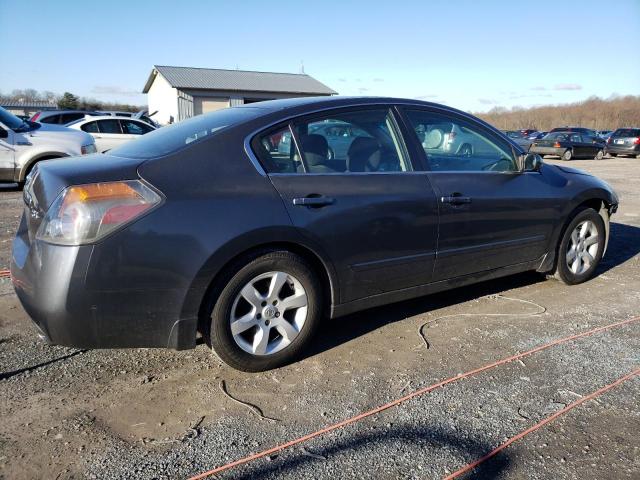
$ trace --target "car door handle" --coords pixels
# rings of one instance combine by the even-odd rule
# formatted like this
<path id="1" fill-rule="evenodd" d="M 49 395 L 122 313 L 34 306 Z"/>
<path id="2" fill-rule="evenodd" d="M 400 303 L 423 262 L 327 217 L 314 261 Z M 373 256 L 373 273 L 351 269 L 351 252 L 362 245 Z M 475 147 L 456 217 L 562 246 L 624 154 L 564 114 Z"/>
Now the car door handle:
<path id="1" fill-rule="evenodd" d="M 293 198 L 293 204 L 297 206 L 305 206 L 309 207 L 316 208 L 333 204 L 336 201 L 332 198 L 323 196 L 309 196 L 305 197 Z"/>
<path id="2" fill-rule="evenodd" d="M 471 203 L 471 198 L 469 197 L 463 196 L 459 194 L 453 194 L 450 196 L 445 196 L 441 197 L 441 203 L 449 204 L 454 205 L 458 205 L 467 204 Z"/>

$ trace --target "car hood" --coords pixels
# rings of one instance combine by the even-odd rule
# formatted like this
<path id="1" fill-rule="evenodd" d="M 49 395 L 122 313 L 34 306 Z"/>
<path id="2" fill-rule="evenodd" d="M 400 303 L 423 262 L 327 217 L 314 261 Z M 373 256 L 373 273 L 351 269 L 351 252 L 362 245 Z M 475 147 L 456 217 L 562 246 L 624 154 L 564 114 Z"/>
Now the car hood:
<path id="1" fill-rule="evenodd" d="M 38 142 L 48 142 L 57 143 L 58 141 L 78 143 L 80 145 L 88 145 L 94 143 L 94 140 L 92 136 L 85 132 L 57 125 L 41 124 L 39 128 L 24 133 L 24 135 Z"/>

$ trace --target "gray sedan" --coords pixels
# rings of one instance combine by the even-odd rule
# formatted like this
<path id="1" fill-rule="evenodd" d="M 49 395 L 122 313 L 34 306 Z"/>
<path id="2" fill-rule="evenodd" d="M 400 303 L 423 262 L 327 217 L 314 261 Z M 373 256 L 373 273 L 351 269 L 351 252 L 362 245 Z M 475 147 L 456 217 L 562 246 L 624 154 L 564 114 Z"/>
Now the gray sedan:
<path id="1" fill-rule="evenodd" d="M 25 211 L 14 242 L 10 274 L 19 299 L 45 339 L 51 343 L 82 348 L 142 347 L 194 348 L 198 331 L 228 365 L 250 372 L 276 368 L 304 354 L 322 322 L 328 318 L 527 270 L 553 274 L 568 285 L 582 283 L 594 275 L 607 246 L 609 217 L 617 210 L 618 196 L 604 181 L 574 169 L 546 164 L 488 124 L 464 112 L 440 105 L 404 99 L 320 97 L 270 101 L 217 111 L 162 128 L 104 154 L 42 163 L 31 173 L 25 186 Z M 446 124 L 474 139 L 472 151 L 456 151 L 443 142 L 424 147 L 420 134 Z M 345 123 L 357 134 L 346 149 L 329 158 L 330 141 L 316 124 Z M 286 133 L 292 138 L 288 149 L 273 148 Z"/>

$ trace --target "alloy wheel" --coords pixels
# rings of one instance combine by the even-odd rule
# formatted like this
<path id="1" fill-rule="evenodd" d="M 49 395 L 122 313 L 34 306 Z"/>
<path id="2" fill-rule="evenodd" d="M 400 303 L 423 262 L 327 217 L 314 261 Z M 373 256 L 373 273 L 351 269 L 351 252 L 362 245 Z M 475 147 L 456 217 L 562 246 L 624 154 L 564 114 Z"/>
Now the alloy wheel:
<path id="1" fill-rule="evenodd" d="M 277 271 L 271 271 L 257 276 L 244 285 L 234 300 L 229 320 L 232 336 L 237 345 L 246 352 L 255 355 L 270 355 L 280 351 L 290 345 L 300 333 L 307 318 L 308 301 L 306 292 L 300 281 L 288 273 Z"/>
<path id="2" fill-rule="evenodd" d="M 580 275 L 586 272 L 595 261 L 598 250 L 598 241 L 599 239 L 597 227 L 592 221 L 587 220 L 578 224 L 572 232 L 566 255 L 567 268 L 576 275 Z"/>

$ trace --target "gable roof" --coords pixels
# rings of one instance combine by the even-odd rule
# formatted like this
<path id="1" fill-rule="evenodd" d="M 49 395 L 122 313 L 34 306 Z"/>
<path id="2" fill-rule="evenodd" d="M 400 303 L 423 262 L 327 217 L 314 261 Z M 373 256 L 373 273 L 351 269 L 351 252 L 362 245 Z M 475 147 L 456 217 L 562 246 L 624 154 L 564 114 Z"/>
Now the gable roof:
<path id="1" fill-rule="evenodd" d="M 143 93 L 148 93 L 157 73 L 161 74 L 172 87 L 182 89 L 207 89 L 233 91 L 251 91 L 289 93 L 298 93 L 322 95 L 330 95 L 338 93 L 307 74 L 298 74 L 217 69 L 165 66 L 155 65 L 143 89 Z"/>

